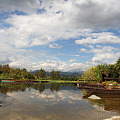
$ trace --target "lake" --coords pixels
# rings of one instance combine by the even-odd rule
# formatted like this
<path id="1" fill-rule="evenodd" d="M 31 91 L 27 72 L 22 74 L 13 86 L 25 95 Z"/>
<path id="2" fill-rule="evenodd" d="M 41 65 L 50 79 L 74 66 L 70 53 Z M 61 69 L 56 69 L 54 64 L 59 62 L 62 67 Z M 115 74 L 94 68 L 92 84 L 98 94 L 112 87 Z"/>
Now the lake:
<path id="1" fill-rule="evenodd" d="M 42 83 L 26 84 L 3 83 L 1 83 L 0 86 L 0 105 L 1 103 L 0 110 L 0 120 L 52 120 L 100 120 L 111 117 L 115 115 L 119 115 L 120 113 L 120 97 L 114 98 L 113 97 L 97 99 L 83 99 L 83 95 L 86 91 L 78 88 L 77 88 L 75 84 L 62 84 L 56 83 L 46 84 Z"/>

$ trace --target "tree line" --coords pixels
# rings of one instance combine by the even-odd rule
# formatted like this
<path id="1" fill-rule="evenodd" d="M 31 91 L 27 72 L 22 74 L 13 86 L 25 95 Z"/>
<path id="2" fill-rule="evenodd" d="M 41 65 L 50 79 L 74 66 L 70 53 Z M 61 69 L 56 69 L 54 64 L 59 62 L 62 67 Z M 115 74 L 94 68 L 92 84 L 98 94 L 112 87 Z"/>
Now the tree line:
<path id="1" fill-rule="evenodd" d="M 7 63 L 7 65 L 0 65 L 0 78 L 9 78 L 13 79 L 11 78 L 16 79 L 24 79 L 22 80 L 27 79 L 38 79 L 42 80 L 47 79 L 51 79 L 56 80 L 60 78 L 60 71 L 56 71 L 52 70 L 50 73 L 50 76 L 48 77 L 45 70 L 41 68 L 40 71 L 36 71 L 35 73 L 32 73 L 32 71 L 28 72 L 27 69 L 23 68 L 23 69 L 18 68 L 14 68 L 10 67 Z"/>
<path id="2" fill-rule="evenodd" d="M 85 71 L 82 75 L 82 77 L 76 77 L 78 76 L 72 77 L 65 77 L 60 75 L 60 71 L 56 71 L 52 70 L 50 73 L 50 76 L 47 76 L 47 74 L 45 70 L 41 68 L 40 70 L 33 73 L 32 71 L 28 72 L 27 69 L 23 68 L 24 69 L 17 68 L 13 68 L 8 65 L 9 64 L 5 65 L 0 65 L 0 78 L 4 78 L 17 79 L 31 79 L 48 80 L 57 80 L 72 81 L 76 81 L 81 79 L 86 81 L 86 82 L 90 80 L 93 81 L 91 80 L 98 82 L 102 82 L 102 81 L 105 77 L 112 78 L 120 78 L 120 57 L 116 62 L 115 64 L 101 64 L 95 67 L 91 67 L 89 70 Z"/>
<path id="3" fill-rule="evenodd" d="M 86 81 L 91 80 L 97 81 L 98 82 L 102 82 L 102 79 L 103 81 L 105 77 L 112 78 L 120 78 L 120 57 L 116 62 L 115 64 L 101 64 L 95 67 L 91 67 L 90 69 L 84 72 L 81 78 L 82 79 Z"/>

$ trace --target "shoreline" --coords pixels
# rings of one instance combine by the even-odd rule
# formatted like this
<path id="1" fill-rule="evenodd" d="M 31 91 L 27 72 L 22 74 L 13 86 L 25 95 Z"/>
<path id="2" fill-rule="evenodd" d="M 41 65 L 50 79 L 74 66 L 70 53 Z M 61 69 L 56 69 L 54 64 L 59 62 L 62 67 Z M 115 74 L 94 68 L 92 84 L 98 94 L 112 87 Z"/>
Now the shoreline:
<path id="1" fill-rule="evenodd" d="M 120 120 L 120 115 L 116 116 L 112 116 L 111 118 L 103 119 L 104 120 Z"/>

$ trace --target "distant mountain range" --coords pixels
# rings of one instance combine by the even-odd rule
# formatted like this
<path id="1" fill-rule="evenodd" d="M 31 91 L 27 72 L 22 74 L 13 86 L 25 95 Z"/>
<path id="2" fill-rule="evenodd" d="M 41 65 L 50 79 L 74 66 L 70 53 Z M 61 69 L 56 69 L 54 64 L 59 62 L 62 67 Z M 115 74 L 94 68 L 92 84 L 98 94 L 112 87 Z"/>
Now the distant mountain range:
<path id="1" fill-rule="evenodd" d="M 62 76 L 69 77 L 81 77 L 83 72 L 82 71 L 80 72 L 60 72 L 61 77 Z"/>
<path id="2" fill-rule="evenodd" d="M 84 71 L 74 72 L 64 72 L 60 71 L 60 75 L 66 77 L 81 77 L 83 72 Z M 49 75 L 50 77 L 50 72 L 46 72 L 48 77 Z M 36 71 L 40 72 L 40 70 L 36 70 L 31 73 L 35 73 Z"/>

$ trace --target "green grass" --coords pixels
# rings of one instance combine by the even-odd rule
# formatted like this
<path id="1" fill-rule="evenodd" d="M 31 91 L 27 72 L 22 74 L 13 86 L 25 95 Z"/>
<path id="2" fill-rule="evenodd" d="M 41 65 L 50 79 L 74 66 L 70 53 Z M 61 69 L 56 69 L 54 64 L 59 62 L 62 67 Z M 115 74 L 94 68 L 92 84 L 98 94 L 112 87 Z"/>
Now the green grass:
<path id="1" fill-rule="evenodd" d="M 52 83 L 77 83 L 79 81 L 70 81 L 58 80 L 35 80 L 38 81 L 46 81 Z"/>
<path id="2" fill-rule="evenodd" d="M 113 84 L 113 85 L 117 85 L 117 82 L 115 81 L 106 81 L 106 85 Z M 105 82 L 102 82 L 102 84 L 105 84 Z"/>

